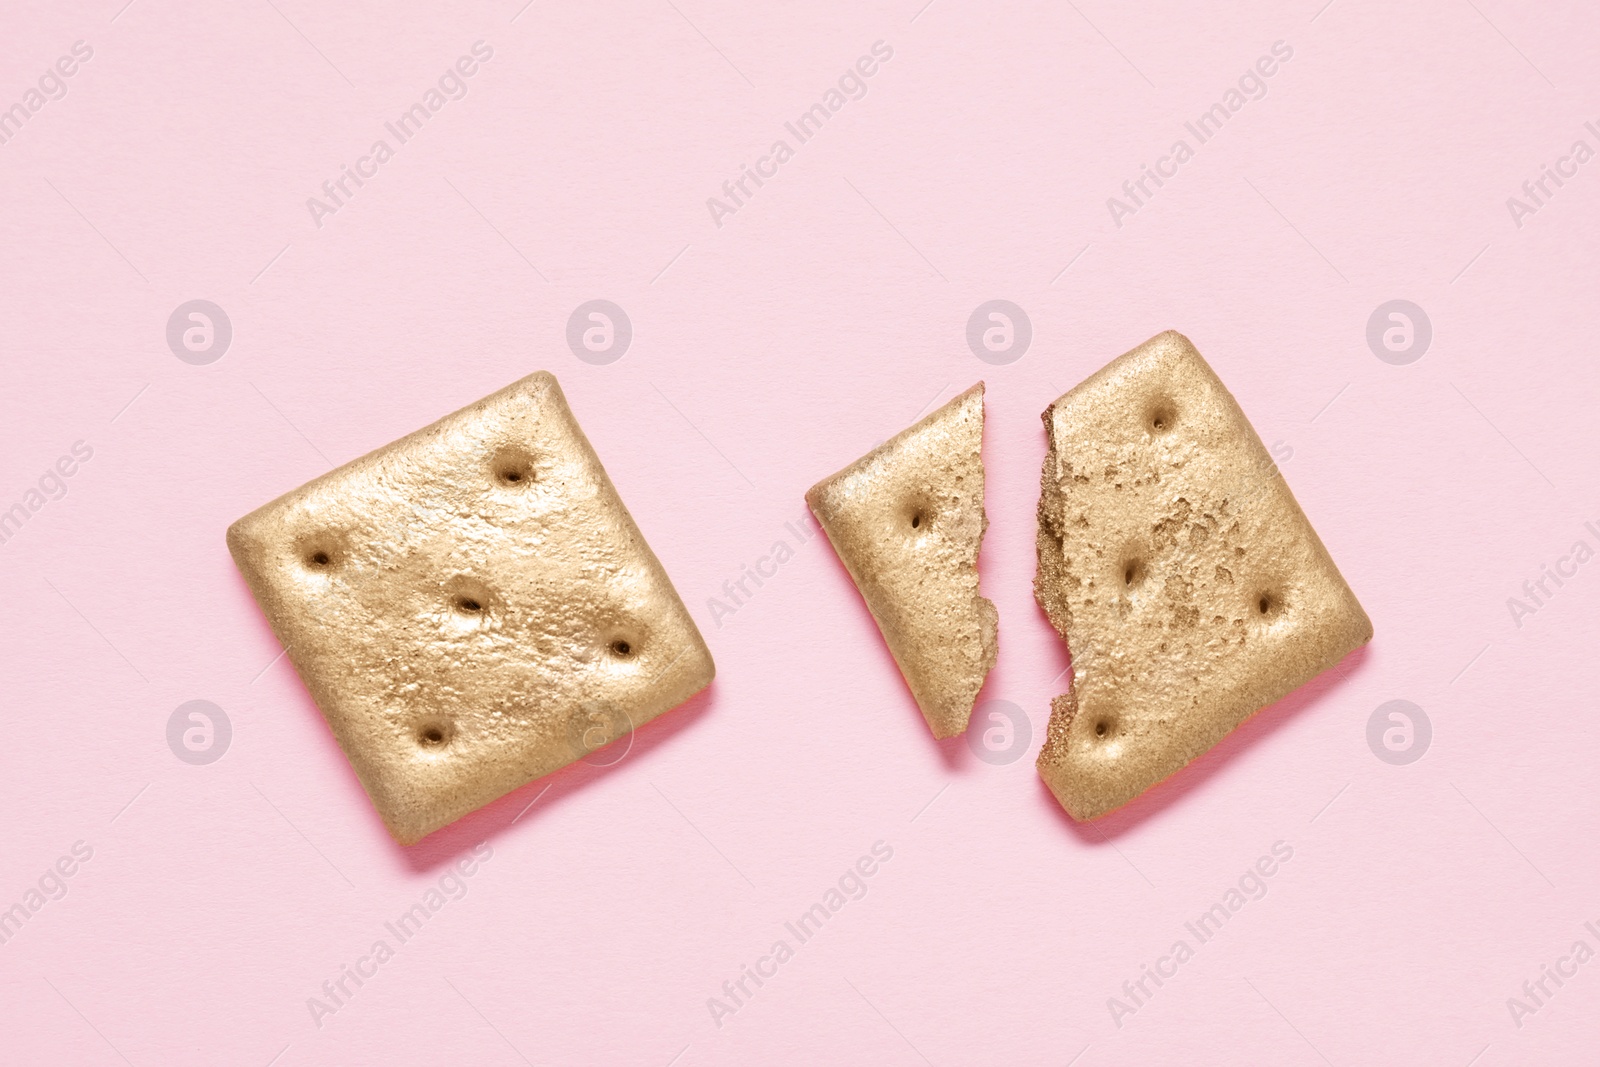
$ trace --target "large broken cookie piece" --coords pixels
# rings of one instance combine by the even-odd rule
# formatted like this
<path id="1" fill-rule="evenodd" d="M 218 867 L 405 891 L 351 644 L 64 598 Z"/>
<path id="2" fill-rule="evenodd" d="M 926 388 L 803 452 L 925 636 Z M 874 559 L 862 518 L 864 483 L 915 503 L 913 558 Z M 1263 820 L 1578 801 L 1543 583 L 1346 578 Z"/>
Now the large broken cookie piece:
<path id="1" fill-rule="evenodd" d="M 807 492 L 808 503 L 860 591 L 934 736 L 946 738 L 964 732 L 978 693 L 996 658 L 997 615 L 993 603 L 979 595 L 978 555 L 987 520 L 984 510 L 984 470 L 981 454 L 984 419 L 982 382 Z"/>
<path id="2" fill-rule="evenodd" d="M 675 706 L 709 683 L 715 670 L 709 651 L 667 576 L 638 530 L 550 374 L 536 373 L 426 428 L 310 482 L 234 523 L 226 538 L 237 565 L 394 838 L 407 845 L 539 776 L 547 774 Z"/>
<path id="3" fill-rule="evenodd" d="M 1120 357 L 1052 404 L 1043 414 L 1049 447 L 1042 474 L 1035 594 L 1073 655 L 1070 691 L 1056 699 L 1037 770 L 1064 808 L 1076 819 L 1092 819 L 1119 807 L 1204 752 L 1252 714 L 1296 688 L 1372 638 L 1372 626 L 1236 402 L 1185 336 L 1168 331 Z"/>

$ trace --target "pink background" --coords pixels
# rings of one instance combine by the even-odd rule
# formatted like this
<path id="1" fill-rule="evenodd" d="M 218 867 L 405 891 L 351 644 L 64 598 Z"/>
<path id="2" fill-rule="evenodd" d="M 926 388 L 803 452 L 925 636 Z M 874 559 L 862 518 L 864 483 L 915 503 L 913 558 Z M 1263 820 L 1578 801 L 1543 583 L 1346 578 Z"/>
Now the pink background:
<path id="1" fill-rule="evenodd" d="M 1588 5 L 1358 0 L 1164 4 L 813 3 L 776 10 L 730 2 L 349 4 L 31 3 L 10 5 L 0 37 L 0 107 L 15 103 L 80 39 L 94 54 L 0 151 L 4 307 L 0 509 L 18 501 L 80 439 L 94 454 L 0 551 L 7 744 L 0 748 L 0 909 L 82 840 L 93 855 L 0 951 L 1 1060 L 71 1064 L 739 1064 L 1592 1063 L 1600 1033 L 1600 962 L 1589 961 L 1536 1012 L 1514 1021 L 1506 1001 L 1600 922 L 1595 645 L 1600 563 L 1590 562 L 1518 627 L 1506 603 L 1597 522 L 1600 161 L 1587 164 L 1518 228 L 1505 202 L 1600 119 L 1600 45 Z M 541 367 L 552 371 L 713 648 L 719 675 L 707 694 L 648 728 L 614 767 L 569 767 L 406 851 L 391 843 L 226 555 L 226 524 L 280 493 Z M 1109 359 L 1166 327 L 1187 332 L 1237 395 L 1377 627 L 1371 648 L 1254 721 L 1172 782 L 1090 829 L 1066 819 L 1031 768 L 1067 656 L 1030 596 L 1043 406 Z M 706 604 L 804 514 L 804 489 L 981 377 L 988 383 L 986 592 L 1001 610 L 1001 658 L 982 696 L 1024 708 L 1033 740 L 1007 765 L 932 740 L 846 575 L 822 539 L 813 540 L 719 627 Z M 347 204 L 315 226 L 305 204 L 480 39 L 494 56 Z M 720 228 L 705 204 L 880 39 L 893 59 Z M 1294 56 L 1138 213 L 1115 225 L 1105 205 L 1279 40 Z M 719 1028 L 706 1005 L 879 840 L 894 854 L 851 902 Z M 1107 1004 L 1278 841 L 1294 853 L 1253 900 L 1120 1027 Z M 466 886 L 319 1027 L 306 1003 L 482 841 L 493 851 Z M 967 316 L 995 297 L 1025 308 L 1035 335 L 1022 359 L 989 367 L 966 346 Z M 597 297 L 624 307 L 635 338 L 612 365 L 582 363 L 564 341 L 572 309 Z M 168 315 L 196 297 L 226 309 L 234 340 L 218 362 L 194 367 L 167 348 Z M 1367 347 L 1367 316 L 1397 297 L 1425 308 L 1434 340 L 1420 361 L 1390 366 Z M 1367 718 L 1389 699 L 1413 700 L 1434 724 L 1426 756 L 1395 767 L 1368 750 Z M 234 726 L 224 758 L 193 767 L 167 748 L 167 718 L 189 699 L 215 701 Z"/>

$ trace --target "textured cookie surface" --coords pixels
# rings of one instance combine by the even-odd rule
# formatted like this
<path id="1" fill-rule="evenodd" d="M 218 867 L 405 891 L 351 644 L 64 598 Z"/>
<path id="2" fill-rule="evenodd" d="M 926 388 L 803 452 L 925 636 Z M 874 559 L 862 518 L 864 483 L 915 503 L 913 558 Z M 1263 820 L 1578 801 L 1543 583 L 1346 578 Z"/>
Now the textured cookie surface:
<path id="1" fill-rule="evenodd" d="M 1039 507 L 1037 598 L 1071 651 L 1073 676 L 1068 693 L 1056 698 L 1037 770 L 1064 808 L 1077 819 L 1093 819 L 1127 802 L 1207 750 L 1245 719 L 1334 664 L 1373 636 L 1370 622 L 1230 393 L 1185 337 L 1168 331 L 1120 357 L 1052 404 L 1043 414 L 1048 440 Z"/>
<path id="2" fill-rule="evenodd" d="M 540 372 L 289 493 L 234 523 L 226 537 L 234 559 L 392 835 L 406 845 L 537 777 L 549 773 L 682 702 L 710 682 L 714 672 L 711 656 L 670 581 L 633 522 L 551 375 Z"/>
<path id="3" fill-rule="evenodd" d="M 977 560 L 987 521 L 984 510 L 984 471 L 981 454 L 984 418 L 982 382 L 812 489 L 806 499 L 862 595 L 935 737 L 945 738 L 965 731 L 977 695 L 996 658 L 997 617 L 993 603 L 979 595 Z"/>

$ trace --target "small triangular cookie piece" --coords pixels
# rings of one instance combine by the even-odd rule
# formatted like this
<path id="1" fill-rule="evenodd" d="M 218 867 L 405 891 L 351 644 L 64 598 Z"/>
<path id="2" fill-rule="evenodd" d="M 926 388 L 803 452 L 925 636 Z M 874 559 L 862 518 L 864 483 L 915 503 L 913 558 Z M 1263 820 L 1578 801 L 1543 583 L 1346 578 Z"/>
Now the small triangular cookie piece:
<path id="1" fill-rule="evenodd" d="M 1372 637 L 1373 627 L 1233 397 L 1185 336 L 1167 331 L 1112 362 L 1048 407 L 1043 414 L 1048 440 L 1038 515 L 1036 598 L 1071 649 L 1073 675 L 1068 693 L 1056 697 L 1037 771 L 1068 813 L 1080 820 L 1094 819 L 1131 800 L 1209 749 L 1247 718 L 1340 661 Z"/>
<path id="2" fill-rule="evenodd" d="M 539 776 L 580 758 L 681 703 L 710 682 L 715 669 L 707 647 L 665 572 L 627 511 L 551 374 L 539 372 L 287 494 L 233 523 L 226 538 L 237 565 L 390 832 L 407 845 Z"/>
<path id="3" fill-rule="evenodd" d="M 996 659 L 997 612 L 992 602 L 979 595 L 978 556 L 987 521 L 984 509 L 984 470 L 981 453 L 984 419 L 982 382 L 812 489 L 805 498 L 862 595 L 931 730 L 940 739 L 965 731 L 976 697 Z"/>

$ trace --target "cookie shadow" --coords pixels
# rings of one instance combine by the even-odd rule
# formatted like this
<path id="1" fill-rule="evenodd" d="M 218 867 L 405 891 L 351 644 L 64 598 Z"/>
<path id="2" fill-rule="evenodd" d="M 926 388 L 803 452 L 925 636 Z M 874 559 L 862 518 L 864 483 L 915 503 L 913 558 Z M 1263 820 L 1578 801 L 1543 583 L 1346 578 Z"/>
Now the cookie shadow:
<path id="1" fill-rule="evenodd" d="M 410 846 L 399 845 L 378 825 L 389 845 L 416 874 L 430 873 L 467 855 L 475 845 L 505 835 L 517 824 L 530 825 L 538 819 L 548 817 L 571 797 L 597 781 L 649 757 L 652 752 L 695 724 L 716 705 L 716 683 L 714 679 L 707 687 L 645 725 L 631 731 L 586 756 L 510 792 Z"/>
<path id="2" fill-rule="evenodd" d="M 1115 839 L 1173 807 L 1203 788 L 1250 747 L 1278 731 L 1331 695 L 1365 664 L 1370 645 L 1361 646 L 1331 668 L 1252 716 L 1202 755 L 1123 806 L 1095 820 L 1083 823 L 1071 818 L 1040 778 L 1037 783 L 1041 803 L 1085 844 L 1093 846 L 1112 844 Z"/>

